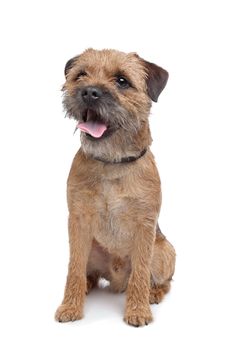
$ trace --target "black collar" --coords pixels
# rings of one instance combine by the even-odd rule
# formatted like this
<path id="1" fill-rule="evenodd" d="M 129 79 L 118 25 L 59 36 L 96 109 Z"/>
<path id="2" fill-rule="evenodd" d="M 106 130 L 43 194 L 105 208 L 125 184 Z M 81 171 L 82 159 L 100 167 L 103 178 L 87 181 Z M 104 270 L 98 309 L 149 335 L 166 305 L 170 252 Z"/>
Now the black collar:
<path id="1" fill-rule="evenodd" d="M 126 163 L 135 161 L 140 158 L 146 153 L 147 149 L 146 148 L 141 151 L 141 152 L 138 156 L 134 156 L 124 157 L 119 160 L 115 160 L 111 161 L 107 160 L 97 157 L 92 157 L 96 160 L 101 161 L 105 163 L 114 164 L 122 163 Z"/>

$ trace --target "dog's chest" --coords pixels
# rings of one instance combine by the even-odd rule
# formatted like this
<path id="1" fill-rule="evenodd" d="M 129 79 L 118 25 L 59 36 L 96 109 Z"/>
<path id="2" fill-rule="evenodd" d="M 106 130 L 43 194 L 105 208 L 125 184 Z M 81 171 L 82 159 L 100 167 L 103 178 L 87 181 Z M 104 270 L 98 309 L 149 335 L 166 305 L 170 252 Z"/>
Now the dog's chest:
<path id="1" fill-rule="evenodd" d="M 133 236 L 132 229 L 135 224 L 135 202 L 129 192 L 129 188 L 126 188 L 121 180 L 116 180 L 112 181 L 105 181 L 100 184 L 100 190 L 95 202 L 97 213 L 99 217 L 99 227 L 95 235 L 98 242 L 110 250 L 114 251 L 120 249 L 123 254 L 127 252 L 130 248 Z"/>

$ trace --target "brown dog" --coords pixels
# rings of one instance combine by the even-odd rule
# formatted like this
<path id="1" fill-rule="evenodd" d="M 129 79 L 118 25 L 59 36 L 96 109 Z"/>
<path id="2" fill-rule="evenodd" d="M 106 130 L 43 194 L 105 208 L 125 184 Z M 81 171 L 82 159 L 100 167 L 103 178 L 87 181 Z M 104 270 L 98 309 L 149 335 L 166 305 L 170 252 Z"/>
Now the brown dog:
<path id="1" fill-rule="evenodd" d="M 127 298 L 124 320 L 129 324 L 136 326 L 148 324 L 152 319 L 149 303 L 159 303 L 169 288 L 175 265 L 175 250 L 161 232 L 157 223 L 161 204 L 161 195 L 160 180 L 153 156 L 149 148 L 152 140 L 149 128 L 148 117 L 151 105 L 151 100 L 156 101 L 167 82 L 168 73 L 157 65 L 147 62 L 134 53 L 127 54 L 113 50 L 104 50 L 100 51 L 89 49 L 82 54 L 68 61 L 65 68 L 66 81 L 64 85 L 64 106 L 69 116 L 79 121 L 77 127 L 81 129 L 81 147 L 74 159 L 69 176 L 67 186 L 69 217 L 70 262 L 63 303 L 57 310 L 55 317 L 59 322 L 72 321 L 83 318 L 84 301 L 86 293 L 97 284 L 100 277 L 107 279 L 113 291 L 121 292 L 126 290 Z"/>

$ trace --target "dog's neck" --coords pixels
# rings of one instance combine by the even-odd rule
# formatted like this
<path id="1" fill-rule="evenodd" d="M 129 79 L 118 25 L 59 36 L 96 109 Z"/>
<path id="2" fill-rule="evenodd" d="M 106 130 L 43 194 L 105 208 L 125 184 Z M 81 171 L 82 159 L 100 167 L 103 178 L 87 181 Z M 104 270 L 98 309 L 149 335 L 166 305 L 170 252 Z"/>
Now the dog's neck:
<path id="1" fill-rule="evenodd" d="M 133 162 L 137 160 L 143 156 L 144 156 L 147 151 L 147 148 L 146 148 L 141 151 L 141 152 L 138 156 L 134 156 L 122 157 L 121 159 L 117 160 L 109 160 L 99 157 L 93 157 L 93 159 L 106 163 L 114 164 L 125 163 Z"/>

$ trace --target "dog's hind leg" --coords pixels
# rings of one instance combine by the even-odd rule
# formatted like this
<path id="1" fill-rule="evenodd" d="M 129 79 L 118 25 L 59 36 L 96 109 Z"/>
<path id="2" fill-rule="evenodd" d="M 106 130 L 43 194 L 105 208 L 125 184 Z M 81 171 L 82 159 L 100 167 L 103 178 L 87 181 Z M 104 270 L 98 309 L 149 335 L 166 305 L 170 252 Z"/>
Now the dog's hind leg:
<path id="1" fill-rule="evenodd" d="M 157 224 L 156 233 L 156 237 L 151 265 L 151 284 L 150 295 L 149 300 L 151 304 L 161 302 L 164 296 L 170 289 L 170 282 L 174 273 L 175 267 L 175 256 L 176 256 L 174 248 L 171 244 L 162 233 L 158 225 Z"/>

